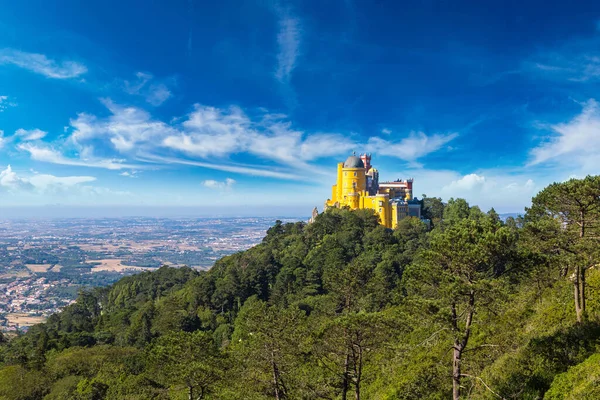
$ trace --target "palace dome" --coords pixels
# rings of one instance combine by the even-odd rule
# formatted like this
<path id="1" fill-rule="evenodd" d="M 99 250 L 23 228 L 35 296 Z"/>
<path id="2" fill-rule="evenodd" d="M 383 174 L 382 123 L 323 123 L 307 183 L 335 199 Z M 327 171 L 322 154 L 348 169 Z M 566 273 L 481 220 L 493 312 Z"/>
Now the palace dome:
<path id="1" fill-rule="evenodd" d="M 347 158 L 343 165 L 344 168 L 364 168 L 364 164 L 363 162 L 358 156 L 352 155 Z"/>

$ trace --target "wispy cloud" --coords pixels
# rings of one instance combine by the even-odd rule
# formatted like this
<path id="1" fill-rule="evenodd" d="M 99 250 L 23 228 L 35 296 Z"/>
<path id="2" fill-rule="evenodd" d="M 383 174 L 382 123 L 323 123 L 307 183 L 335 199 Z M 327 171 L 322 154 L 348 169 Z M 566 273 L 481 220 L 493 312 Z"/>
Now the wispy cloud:
<path id="1" fill-rule="evenodd" d="M 210 158 L 222 159 L 235 154 L 247 153 L 259 158 L 274 161 L 295 169 L 310 169 L 309 161 L 333 155 L 346 153 L 356 144 L 342 135 L 331 133 L 316 133 L 310 134 L 294 129 L 284 115 L 264 112 L 254 117 L 248 115 L 238 107 L 223 109 L 197 104 L 192 112 L 170 124 L 154 119 L 147 111 L 134 107 L 122 107 L 109 100 L 103 102 L 113 114 L 104 118 L 82 113 L 70 123 L 74 129 L 68 141 L 80 149 L 86 148 L 87 144 L 100 140 L 107 141 L 113 149 L 122 154 L 134 157 L 138 154 L 163 154 L 168 150 L 190 157 L 206 160 Z"/>
<path id="2" fill-rule="evenodd" d="M 68 136 L 47 144 L 19 143 L 17 149 L 28 152 L 32 159 L 56 164 L 93 167 L 117 170 L 143 169 L 144 163 L 188 165 L 247 175 L 296 180 L 303 176 L 327 175 L 328 171 L 318 168 L 313 162 L 327 157 L 336 156 L 344 157 L 353 149 L 366 149 L 379 154 L 395 157 L 411 163 L 441 148 L 456 137 L 456 133 L 428 135 L 422 132 L 412 132 L 405 138 L 394 140 L 388 134 L 385 139 L 378 136 L 371 137 L 367 143 L 356 141 L 351 134 L 343 134 L 332 132 L 317 132 L 309 133 L 295 128 L 286 115 L 261 110 L 248 113 L 238 107 L 218 108 L 197 104 L 189 114 L 164 122 L 153 117 L 149 112 L 137 107 L 120 106 L 109 99 L 102 99 L 103 103 L 111 113 L 104 117 L 82 113 L 70 121 L 70 126 L 67 130 Z M 237 162 L 241 158 L 244 164 Z"/>
<path id="3" fill-rule="evenodd" d="M 583 82 L 588 82 L 600 80 L 600 39 L 599 35 L 595 35 L 587 38 L 581 38 L 581 37 L 565 40 L 561 45 L 540 51 L 532 55 L 523 65 L 523 71 L 538 77 L 560 81 Z"/>
<path id="4" fill-rule="evenodd" d="M 142 96 L 150 104 L 154 106 L 160 106 L 173 95 L 165 83 L 159 82 L 153 82 L 154 76 L 151 74 L 143 72 L 136 72 L 136 80 L 124 82 L 124 91 L 130 94 Z"/>
<path id="5" fill-rule="evenodd" d="M 223 164 L 203 162 L 178 158 L 149 155 L 142 155 L 138 158 L 143 161 L 164 164 L 176 164 L 194 166 L 209 169 L 252 176 L 291 180 L 300 180 L 304 178 L 302 176 L 289 172 L 283 172 L 270 169 L 262 169 L 258 167 L 250 166 L 229 165 Z"/>
<path id="6" fill-rule="evenodd" d="M 72 158 L 66 157 L 60 152 L 54 149 L 46 147 L 38 146 L 28 143 L 24 143 L 17 146 L 18 149 L 29 153 L 31 158 L 34 160 L 56 164 L 63 165 L 99 168 L 114 170 L 137 168 L 141 168 L 142 166 L 125 163 L 124 160 L 114 159 L 86 158 Z"/>
<path id="7" fill-rule="evenodd" d="M 600 161 L 597 156 L 600 152 L 600 105 L 593 98 L 582 104 L 582 111 L 568 122 L 556 124 L 539 124 L 540 128 L 549 130 L 552 134 L 530 151 L 530 166 L 545 163 L 567 164 L 571 166 L 580 166 L 590 171 L 596 171 L 600 166 Z"/>
<path id="8" fill-rule="evenodd" d="M 42 54 L 24 52 L 12 49 L 0 49 L 0 64 L 11 64 L 45 76 L 49 78 L 58 79 L 65 79 L 77 77 L 87 72 L 87 67 L 79 62 L 71 61 L 56 61 L 48 58 Z"/>
<path id="9" fill-rule="evenodd" d="M 280 12 L 278 24 L 279 28 L 277 36 L 277 40 L 279 51 L 277 57 L 277 66 L 275 76 L 280 82 L 288 82 L 295 67 L 300 50 L 301 38 L 301 25 L 299 19 L 290 15 L 286 12 Z"/>
<path id="10" fill-rule="evenodd" d="M 22 129 L 18 129 L 15 133 L 16 136 L 22 141 L 33 141 L 43 139 L 47 134 L 48 133 L 39 129 L 28 130 Z"/>
<path id="11" fill-rule="evenodd" d="M 54 192 L 62 190 L 67 190 L 81 184 L 95 181 L 97 178 L 90 176 L 70 176 L 60 177 L 48 174 L 38 174 L 28 177 L 23 177 L 19 175 L 8 165 L 4 170 L 0 171 L 0 189 L 8 190 L 12 192 L 27 191 L 35 190 L 43 193 Z"/>
<path id="12" fill-rule="evenodd" d="M 429 136 L 423 132 L 413 132 L 406 137 L 398 141 L 385 140 L 379 137 L 371 137 L 367 144 L 367 149 L 372 152 L 379 154 L 398 158 L 408 162 L 413 162 L 429 154 L 439 150 L 445 145 L 457 137 L 459 133 L 434 134 Z"/>
<path id="13" fill-rule="evenodd" d="M 121 176 L 127 177 L 130 178 L 137 178 L 138 176 L 138 172 L 140 171 L 132 170 L 130 171 L 124 171 L 119 174 Z"/>
<path id="14" fill-rule="evenodd" d="M 9 101 L 9 97 L 4 95 L 2 96 L 0 96 L 0 112 L 2 112 L 9 108 L 10 107 L 15 107 L 17 104 L 15 102 L 11 101 Z"/>
<path id="15" fill-rule="evenodd" d="M 227 178 L 223 181 L 210 180 L 206 180 L 202 181 L 202 185 L 208 188 L 222 191 L 226 191 L 231 190 L 233 186 L 236 182 L 233 178 Z"/>

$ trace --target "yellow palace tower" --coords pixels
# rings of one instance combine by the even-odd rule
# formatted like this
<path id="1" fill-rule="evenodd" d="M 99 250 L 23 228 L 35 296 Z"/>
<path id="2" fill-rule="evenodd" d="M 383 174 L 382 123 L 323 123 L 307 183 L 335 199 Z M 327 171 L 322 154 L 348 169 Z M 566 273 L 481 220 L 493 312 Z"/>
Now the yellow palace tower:
<path id="1" fill-rule="evenodd" d="M 364 154 L 359 157 L 354 154 L 347 158 L 345 162 L 339 162 L 337 169 L 337 179 L 336 184 L 332 186 L 332 197 L 325 202 L 325 207 L 347 207 L 353 210 L 362 209 L 372 209 L 379 215 L 381 224 L 388 228 L 395 228 L 400 219 L 409 216 L 421 217 L 420 208 L 420 202 L 412 200 L 412 179 L 403 181 L 399 180 L 392 182 L 379 182 L 379 171 L 371 166 L 371 154 Z"/>

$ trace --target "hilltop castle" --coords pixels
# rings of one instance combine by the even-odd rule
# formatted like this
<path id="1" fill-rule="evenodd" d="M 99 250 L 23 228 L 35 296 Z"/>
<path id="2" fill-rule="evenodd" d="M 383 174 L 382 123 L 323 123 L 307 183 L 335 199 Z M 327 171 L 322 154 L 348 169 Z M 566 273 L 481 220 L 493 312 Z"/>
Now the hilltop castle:
<path id="1" fill-rule="evenodd" d="M 337 182 L 332 187 L 332 197 L 325 202 L 325 207 L 342 207 L 346 206 L 353 210 L 360 209 L 372 209 L 379 215 L 382 225 L 388 228 L 395 228 L 400 220 L 408 216 L 421 217 L 421 205 L 419 201 L 413 198 L 413 179 L 403 180 L 398 180 L 391 182 L 379 182 L 379 172 L 371 164 L 371 154 L 363 154 L 359 157 L 353 154 L 344 162 L 339 162 L 337 170 Z"/>

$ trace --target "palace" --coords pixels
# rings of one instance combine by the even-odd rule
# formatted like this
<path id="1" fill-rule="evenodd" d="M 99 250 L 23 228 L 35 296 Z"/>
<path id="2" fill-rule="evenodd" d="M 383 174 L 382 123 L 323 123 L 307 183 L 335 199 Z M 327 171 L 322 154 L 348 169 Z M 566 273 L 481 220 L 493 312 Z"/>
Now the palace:
<path id="1" fill-rule="evenodd" d="M 360 209 L 372 209 L 379 215 L 381 224 L 388 228 L 395 228 L 400 220 L 411 215 L 421 219 L 421 205 L 419 201 L 413 198 L 413 179 L 403 180 L 398 180 L 391 182 L 379 182 L 379 172 L 371 164 L 371 154 L 363 154 L 359 157 L 353 154 L 344 162 L 339 162 L 337 170 L 337 182 L 332 187 L 332 197 L 325 202 L 325 207 L 348 207 L 353 210 Z"/>

